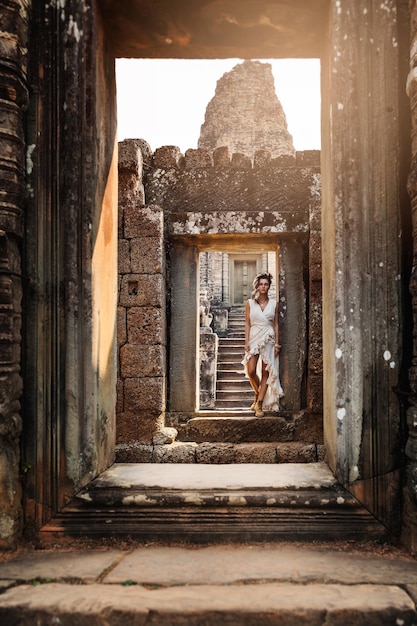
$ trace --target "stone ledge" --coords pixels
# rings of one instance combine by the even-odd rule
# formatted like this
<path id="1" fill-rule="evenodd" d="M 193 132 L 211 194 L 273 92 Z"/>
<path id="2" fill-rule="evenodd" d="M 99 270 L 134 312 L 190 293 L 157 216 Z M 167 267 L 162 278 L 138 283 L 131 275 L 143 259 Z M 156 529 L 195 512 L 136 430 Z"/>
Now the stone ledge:
<path id="1" fill-rule="evenodd" d="M 137 585 L 125 587 L 94 584 L 81 586 L 53 583 L 45 585 L 35 586 L 27 585 L 11 589 L 3 594 L 0 609 L 0 618 L 4 624 L 26 624 L 43 623 L 82 624 L 93 623 L 99 626 L 114 626 L 123 622 L 141 624 L 150 623 L 164 625 L 175 624 L 190 625 L 203 624 L 216 626 L 220 623 L 238 624 L 245 626 L 259 623 L 286 626 L 296 624 L 308 624 L 314 626 L 361 623 L 370 626 L 380 626 L 384 624 L 398 624 L 409 626 L 416 623 L 417 615 L 414 603 L 405 591 L 395 585 L 356 585 L 320 584 L 302 585 L 291 583 L 273 583 L 226 586 L 218 585 L 191 585 L 152 589 Z"/>
<path id="2" fill-rule="evenodd" d="M 280 443 L 276 442 L 268 443 L 247 443 L 235 444 L 231 443 L 189 442 L 175 442 L 163 445 L 155 445 L 136 442 L 132 442 L 125 444 L 116 445 L 116 462 L 121 463 L 195 463 L 218 464 L 230 463 L 241 464 L 305 463 L 323 461 L 325 457 L 325 450 L 322 444 L 295 442 Z"/>

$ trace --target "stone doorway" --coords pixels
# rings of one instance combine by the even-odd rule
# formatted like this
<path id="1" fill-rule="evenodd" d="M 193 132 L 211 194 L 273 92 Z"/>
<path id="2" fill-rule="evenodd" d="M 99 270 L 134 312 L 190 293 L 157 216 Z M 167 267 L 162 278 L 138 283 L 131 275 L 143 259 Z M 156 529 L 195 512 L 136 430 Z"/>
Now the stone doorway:
<path id="1" fill-rule="evenodd" d="M 250 297 L 251 287 L 251 283 L 254 276 L 258 273 L 260 265 L 260 257 L 252 258 L 244 258 L 240 259 L 232 256 L 230 260 L 231 264 L 230 272 L 231 274 L 231 297 L 230 299 L 231 305 L 242 305 Z"/>
<path id="2" fill-rule="evenodd" d="M 219 409 L 227 407 L 234 407 L 245 412 L 252 403 L 252 391 L 248 380 L 245 376 L 241 362 L 244 352 L 245 301 L 251 296 L 253 279 L 259 271 L 269 272 L 273 277 L 270 293 L 271 298 L 277 299 L 277 282 L 279 278 L 276 251 L 238 253 L 231 251 L 216 252 L 212 251 L 201 252 L 199 256 L 200 274 L 200 317 L 199 321 L 200 343 L 199 406 L 200 410 Z"/>
<path id="3" fill-rule="evenodd" d="M 280 13 L 283 42 L 275 31 L 260 39 L 245 22 L 246 35 L 237 27 L 238 38 L 208 36 L 204 44 L 192 37 L 147 37 L 142 29 L 130 28 L 134 41 L 123 35 L 119 4 L 101 1 L 103 16 L 74 5 L 60 21 L 53 4 L 35 3 L 36 45 L 31 47 L 33 93 L 46 95 L 32 104 L 32 122 L 27 134 L 28 145 L 36 145 L 35 160 L 28 182 L 37 192 L 28 199 L 29 240 L 26 247 L 28 275 L 36 289 L 27 294 L 26 309 L 31 311 L 25 347 L 26 391 L 26 458 L 36 470 L 28 476 L 28 516 L 38 527 L 63 507 L 70 497 L 113 462 L 114 370 L 112 325 L 104 328 L 101 313 L 114 310 L 116 293 L 100 289 L 109 282 L 101 261 L 115 274 L 116 212 L 115 185 L 115 116 L 114 57 L 135 54 L 201 56 L 207 49 L 211 55 L 240 55 L 244 58 L 290 55 L 321 56 L 323 63 L 323 145 L 321 158 L 323 171 L 323 254 L 318 254 L 318 268 L 323 258 L 324 294 L 325 439 L 329 465 L 341 483 L 349 486 L 376 516 L 391 524 L 396 518 L 403 455 L 397 440 L 402 429 L 395 392 L 403 338 L 399 327 L 402 316 L 400 250 L 400 204 L 404 205 L 403 178 L 396 165 L 407 171 L 406 153 L 410 132 L 398 109 L 406 110 L 404 41 L 408 41 L 406 13 L 396 9 L 406 3 L 389 3 L 389 12 L 381 3 L 359 0 L 354 10 L 335 1 L 299 2 L 298 29 L 295 35 L 293 19 Z M 190 24 L 190 33 L 208 32 L 208 15 L 201 29 Z M 112 249 L 98 259 L 97 242 Z M 199 246 L 190 238 L 187 243 L 190 257 Z M 104 337 L 109 341 L 108 351 L 98 350 Z M 191 8 L 184 5 L 181 15 L 187 21 Z M 55 263 L 51 264 L 45 251 L 52 250 Z M 75 23 L 83 38 L 73 37 Z M 57 63 L 49 63 L 50 54 L 56 54 Z M 155 33 L 155 25 L 147 24 L 150 33 Z M 64 260 L 53 253 L 65 251 Z M 178 23 L 170 15 L 167 24 Z M 196 319 L 197 296 L 192 318 Z"/>

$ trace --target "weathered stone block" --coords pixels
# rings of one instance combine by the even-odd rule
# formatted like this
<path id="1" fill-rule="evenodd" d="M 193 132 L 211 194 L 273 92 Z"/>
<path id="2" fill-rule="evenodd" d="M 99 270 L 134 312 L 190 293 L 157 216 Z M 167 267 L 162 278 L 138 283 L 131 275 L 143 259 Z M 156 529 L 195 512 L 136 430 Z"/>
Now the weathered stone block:
<path id="1" fill-rule="evenodd" d="M 158 463 L 196 463 L 196 443 L 187 443 L 175 442 L 170 445 L 159 445 L 154 447 L 153 462 Z"/>
<path id="2" fill-rule="evenodd" d="M 165 348 L 160 345 L 126 344 L 120 348 L 121 378 L 134 378 L 138 376 L 145 377 L 163 376 L 165 371 Z"/>
<path id="3" fill-rule="evenodd" d="M 172 444 L 175 440 L 179 432 L 175 428 L 169 427 L 163 427 L 157 432 L 153 438 L 153 445 L 163 445 Z"/>
<path id="4" fill-rule="evenodd" d="M 151 463 L 153 459 L 153 445 L 148 443 L 130 442 L 126 443 L 120 443 L 116 445 L 115 454 L 115 463 Z"/>
<path id="5" fill-rule="evenodd" d="M 142 344 L 146 345 L 157 344 L 165 344 L 166 339 L 165 324 L 165 313 L 160 308 L 147 306 L 149 307 L 134 307 L 128 310 L 127 315 L 128 338 L 129 344 Z"/>
<path id="6" fill-rule="evenodd" d="M 317 462 L 317 457 L 316 446 L 313 444 L 305 444 L 297 442 L 290 443 L 281 443 L 277 445 L 277 457 L 279 463 L 302 463 Z"/>
<path id="7" fill-rule="evenodd" d="M 255 463 L 272 464 L 277 462 L 276 446 L 274 443 L 270 444 L 258 443 L 250 443 L 246 444 L 242 443 L 235 446 L 235 463 Z"/>
<path id="8" fill-rule="evenodd" d="M 127 324 L 126 311 L 125 307 L 121 307 L 119 306 L 117 310 L 117 345 L 120 346 L 127 342 Z"/>
<path id="9" fill-rule="evenodd" d="M 140 142 L 142 140 L 132 139 L 126 139 L 118 143 L 118 164 L 119 172 L 126 171 L 131 172 L 140 179 L 142 178 L 143 170 L 143 157 Z"/>
<path id="10" fill-rule="evenodd" d="M 313 413 L 322 413 L 323 409 L 323 379 L 322 375 L 311 374 L 309 380 L 308 395 L 307 399 L 308 405 L 309 410 Z"/>
<path id="11" fill-rule="evenodd" d="M 213 323 L 214 331 L 220 335 L 218 336 L 225 336 L 227 331 L 228 325 L 228 310 L 225 308 L 215 308 L 211 308 L 211 312 L 213 316 Z"/>
<path id="12" fill-rule="evenodd" d="M 323 444 L 323 416 L 322 412 L 316 413 L 310 412 L 312 413 L 305 413 L 301 419 L 297 420 L 295 427 L 294 441 L 302 441 L 306 443 Z"/>
<path id="13" fill-rule="evenodd" d="M 274 168 L 283 168 L 290 167 L 295 165 L 296 160 L 294 155 L 286 154 L 285 155 L 281 155 L 272 159 L 271 162 L 271 166 Z"/>
<path id="14" fill-rule="evenodd" d="M 310 309 L 309 328 L 310 338 L 311 342 L 313 340 L 317 341 L 321 339 L 322 333 L 322 307 L 321 302 L 313 301 L 311 304 Z"/>
<path id="15" fill-rule="evenodd" d="M 155 307 L 164 306 L 165 301 L 163 287 L 163 280 L 161 275 L 130 274 L 122 276 L 120 288 L 120 295 L 119 304 L 123 307 L 130 307 L 153 306 Z"/>
<path id="16" fill-rule="evenodd" d="M 213 153 L 213 158 L 214 166 L 219 168 L 224 167 L 230 167 L 230 158 L 229 149 L 226 145 L 215 149 Z"/>
<path id="17" fill-rule="evenodd" d="M 234 153 L 232 154 L 231 163 L 231 167 L 235 169 L 241 169 L 248 170 L 252 169 L 252 162 L 250 157 L 245 155 L 241 153 Z"/>
<path id="18" fill-rule="evenodd" d="M 121 414 L 124 410 L 124 384 L 122 380 L 121 380 L 119 375 L 116 385 L 116 415 L 117 415 Z"/>
<path id="19" fill-rule="evenodd" d="M 116 433 L 116 443 L 118 444 L 125 443 L 129 441 L 138 441 L 140 432 L 139 425 L 141 418 L 140 414 L 134 414 L 123 411 L 117 414 Z M 151 439 L 149 436 L 148 440 L 150 443 Z"/>
<path id="20" fill-rule="evenodd" d="M 144 204 L 145 200 L 144 188 L 141 180 L 136 175 L 129 172 L 120 172 L 118 182 L 119 182 L 118 189 L 118 202 L 121 209 L 119 212 L 123 215 L 124 211 L 129 207 L 138 207 Z"/>
<path id="21" fill-rule="evenodd" d="M 216 394 L 217 366 L 218 340 L 218 336 L 213 332 L 204 333 L 200 332 L 200 407 L 209 408 L 214 408 L 215 404 Z"/>
<path id="22" fill-rule="evenodd" d="M 213 164 L 212 160 L 212 156 L 210 152 L 206 150 L 202 149 L 188 149 L 185 153 L 185 169 L 190 170 L 205 168 L 211 168 Z"/>
<path id="23" fill-rule="evenodd" d="M 132 273 L 147 274 L 163 273 L 165 259 L 164 254 L 165 250 L 159 237 L 141 237 L 139 238 L 130 239 L 131 253 L 131 269 Z"/>
<path id="24" fill-rule="evenodd" d="M 199 444 L 196 450 L 196 458 L 198 463 L 218 464 L 227 463 L 235 463 L 235 446 L 231 443 L 211 443 L 205 442 Z"/>
<path id="25" fill-rule="evenodd" d="M 129 240 L 119 238 L 118 245 L 118 268 L 119 274 L 129 274 L 136 271 L 131 269 L 130 258 L 130 244 Z"/>
<path id="26" fill-rule="evenodd" d="M 133 378 L 125 380 L 125 414 L 141 415 L 141 419 L 145 419 L 148 416 L 154 416 L 164 411 L 165 407 L 165 380 L 161 377 Z"/>
<path id="27" fill-rule="evenodd" d="M 302 151 L 296 151 L 296 165 L 299 167 L 308 167 L 313 166 L 320 167 L 320 150 L 306 150 Z"/>
<path id="28" fill-rule="evenodd" d="M 268 166 L 271 162 L 272 156 L 270 151 L 265 149 L 261 149 L 263 150 L 258 150 L 255 152 L 254 159 L 254 168 L 260 168 Z"/>
<path id="29" fill-rule="evenodd" d="M 157 169 L 168 169 L 180 167 L 183 156 L 180 150 L 177 146 L 163 146 L 155 150 L 153 157 L 153 167 Z"/>
<path id="30" fill-rule="evenodd" d="M 158 207 L 152 205 L 140 206 L 129 206 L 124 209 L 124 238 L 131 239 L 137 237 L 155 237 L 162 238 L 164 229 L 163 218 L 163 211 Z"/>

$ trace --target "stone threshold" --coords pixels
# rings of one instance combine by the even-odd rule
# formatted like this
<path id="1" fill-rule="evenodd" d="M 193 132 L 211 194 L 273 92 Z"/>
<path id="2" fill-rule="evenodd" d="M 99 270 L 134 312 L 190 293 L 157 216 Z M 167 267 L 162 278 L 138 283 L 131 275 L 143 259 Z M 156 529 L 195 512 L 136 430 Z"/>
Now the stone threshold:
<path id="1" fill-rule="evenodd" d="M 365 538 L 382 538 L 388 533 L 359 502 L 338 483 L 324 462 L 305 464 L 217 464 L 115 464 L 94 480 L 73 499 L 55 519 L 41 529 L 40 536 L 47 541 L 66 536 L 127 536 L 146 541 L 187 541 L 197 543 L 224 541 L 261 541 L 282 539 L 297 540 Z"/>

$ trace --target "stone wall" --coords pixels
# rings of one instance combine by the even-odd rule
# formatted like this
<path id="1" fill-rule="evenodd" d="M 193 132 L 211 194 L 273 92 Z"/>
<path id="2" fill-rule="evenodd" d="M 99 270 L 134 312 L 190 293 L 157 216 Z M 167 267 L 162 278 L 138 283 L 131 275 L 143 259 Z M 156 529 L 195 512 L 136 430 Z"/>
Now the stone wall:
<path id="1" fill-rule="evenodd" d="M 195 375 L 198 356 L 196 327 L 198 312 L 191 303 L 199 297 L 200 285 L 196 286 L 199 252 L 208 250 L 218 261 L 218 250 L 236 252 L 251 250 L 268 257 L 267 251 L 281 250 L 279 284 L 283 350 L 281 354 L 282 374 L 286 384 L 286 408 L 294 411 L 306 406 L 321 428 L 322 409 L 320 229 L 320 180 L 319 153 L 313 151 L 275 159 L 266 151 L 257 151 L 253 159 L 229 154 L 227 149 L 219 148 L 212 153 L 201 149 L 187 151 L 183 156 L 175 146 L 163 146 L 151 156 L 148 145 L 141 140 L 126 140 L 120 144 L 119 185 L 119 326 L 118 443 L 151 439 L 162 428 L 166 401 L 171 412 L 192 415 L 195 410 Z M 202 254 L 203 271 L 211 281 L 207 254 Z M 166 325 L 165 313 L 179 321 Z M 156 289 L 149 293 L 149 284 Z M 165 397 L 168 382 L 170 392 Z M 167 345 L 171 353 L 166 357 Z"/>
<path id="2" fill-rule="evenodd" d="M 24 114 L 28 101 L 27 76 L 27 43 L 30 3 L 22 0 L 0 0 L 0 186 L 1 192 L 0 215 L 0 547 L 12 547 L 20 537 L 22 526 L 20 439 L 22 424 L 20 403 L 23 385 L 21 375 L 22 278 L 22 264 L 21 255 L 24 227 L 25 187 L 24 183 L 25 169 L 25 149 Z"/>
<path id="3" fill-rule="evenodd" d="M 412 126 L 412 156 L 411 169 L 408 181 L 408 189 L 411 201 L 413 242 L 413 253 L 412 270 L 410 280 L 410 291 L 412 299 L 413 325 L 412 350 L 412 360 L 409 374 L 409 378 L 411 391 L 407 413 L 408 440 L 406 447 L 406 457 L 407 461 L 406 482 L 404 490 L 405 513 L 404 518 L 403 538 L 413 552 L 417 553 L 417 518 L 416 514 L 417 508 L 417 240 L 416 236 L 417 230 L 417 4 L 415 0 L 410 0 L 411 16 L 411 40 L 410 69 L 407 82 L 407 90 L 410 101 Z"/>
<path id="4" fill-rule="evenodd" d="M 128 139 L 120 144 L 119 157 L 119 278 L 118 325 L 117 442 L 150 441 L 163 424 L 166 399 L 166 282 L 164 229 L 163 212 L 158 206 L 144 206 L 143 163 L 150 155 L 147 143 Z"/>

